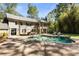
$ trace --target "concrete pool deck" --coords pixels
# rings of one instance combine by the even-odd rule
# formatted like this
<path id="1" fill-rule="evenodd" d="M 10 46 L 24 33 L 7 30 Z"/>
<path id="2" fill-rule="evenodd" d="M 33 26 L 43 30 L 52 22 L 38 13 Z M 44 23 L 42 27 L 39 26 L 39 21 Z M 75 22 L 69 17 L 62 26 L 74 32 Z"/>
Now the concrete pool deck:
<path id="1" fill-rule="evenodd" d="M 0 56 L 31 56 L 29 55 L 34 56 L 79 56 L 79 40 L 78 39 L 74 41 L 76 41 L 76 43 L 70 44 L 65 44 L 53 43 L 41 42 L 31 41 L 23 42 L 23 39 L 29 40 L 28 37 L 35 36 L 37 35 L 29 35 L 27 36 L 12 36 L 8 37 L 10 39 L 6 39 L 8 40 L 3 42 L 4 43 L 0 43 Z M 44 35 L 53 36 L 50 34 L 42 34 Z"/>
<path id="2" fill-rule="evenodd" d="M 71 44 L 63 44 L 53 43 L 49 43 L 39 42 L 29 41 L 25 43 L 17 39 L 6 39 L 8 40 L 2 43 L 0 43 L 0 56 L 31 56 L 29 55 L 34 56 L 79 56 L 79 43 L 75 44 L 77 43 Z"/>
<path id="3" fill-rule="evenodd" d="M 59 35 L 47 34 L 36 34 L 38 35 L 33 35 L 21 36 L 15 36 L 17 35 L 13 36 L 9 36 L 8 38 L 14 38 L 21 39 L 25 39 L 32 36 L 42 35 L 47 36 L 51 36 L 49 37 L 53 36 L 51 37 L 57 36 Z M 60 35 L 60 36 L 67 37 L 69 36 Z"/>

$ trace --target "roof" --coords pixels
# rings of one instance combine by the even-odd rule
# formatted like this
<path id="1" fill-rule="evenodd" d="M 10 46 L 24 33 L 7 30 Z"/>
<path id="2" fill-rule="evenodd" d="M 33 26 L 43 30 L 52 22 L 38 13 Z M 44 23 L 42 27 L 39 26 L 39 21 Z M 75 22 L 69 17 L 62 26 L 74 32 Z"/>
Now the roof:
<path id="1" fill-rule="evenodd" d="M 7 18 L 12 19 L 10 20 L 14 19 L 16 21 L 17 20 L 22 21 L 35 22 L 40 22 L 38 21 L 45 23 L 47 22 L 43 20 L 41 20 L 30 18 L 23 17 L 21 16 L 17 16 L 12 14 L 6 13 Z"/>
<path id="2" fill-rule="evenodd" d="M 3 23 L 0 23 L 0 30 L 8 30 L 8 28 L 9 28 L 7 24 Z"/>

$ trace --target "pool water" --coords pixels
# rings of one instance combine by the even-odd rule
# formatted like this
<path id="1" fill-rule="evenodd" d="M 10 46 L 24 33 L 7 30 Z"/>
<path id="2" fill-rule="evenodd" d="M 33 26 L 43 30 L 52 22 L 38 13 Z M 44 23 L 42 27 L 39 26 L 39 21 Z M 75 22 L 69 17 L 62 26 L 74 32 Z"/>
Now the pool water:
<path id="1" fill-rule="evenodd" d="M 35 36 L 31 39 L 36 40 L 49 42 L 62 43 L 72 43 L 75 42 L 71 39 L 66 37 L 59 36 L 55 37 L 51 37 L 40 35 L 36 36 Z"/>

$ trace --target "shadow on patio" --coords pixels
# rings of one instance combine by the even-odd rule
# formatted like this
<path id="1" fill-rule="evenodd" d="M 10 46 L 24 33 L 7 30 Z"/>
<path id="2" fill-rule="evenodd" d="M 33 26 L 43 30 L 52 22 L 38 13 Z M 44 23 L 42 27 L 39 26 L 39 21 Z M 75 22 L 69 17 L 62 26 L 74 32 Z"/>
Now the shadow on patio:
<path id="1" fill-rule="evenodd" d="M 18 56 L 16 55 L 21 56 L 31 56 L 29 55 L 34 56 L 72 56 L 79 55 L 79 50 L 75 48 L 74 49 L 70 48 L 74 45 L 69 45 L 67 46 L 63 44 L 59 44 L 55 43 L 56 44 L 52 43 L 42 42 L 34 40 L 30 40 L 26 42 L 18 42 L 16 41 L 12 42 L 14 41 L 10 42 L 5 42 L 0 44 L 0 55 L 6 56 L 4 55 L 9 56 L 7 55 L 12 56 Z M 77 46 L 77 48 L 78 48 L 78 47 Z"/>

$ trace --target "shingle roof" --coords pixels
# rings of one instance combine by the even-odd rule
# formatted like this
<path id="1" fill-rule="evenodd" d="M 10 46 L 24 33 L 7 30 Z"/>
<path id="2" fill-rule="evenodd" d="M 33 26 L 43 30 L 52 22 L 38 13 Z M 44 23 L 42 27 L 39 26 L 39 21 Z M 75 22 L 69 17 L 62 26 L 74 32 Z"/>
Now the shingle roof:
<path id="1" fill-rule="evenodd" d="M 22 21 L 34 22 L 40 22 L 38 21 L 46 23 L 46 21 L 42 20 L 40 20 L 29 18 L 18 16 L 12 14 L 6 13 L 7 17 L 8 18 L 12 20 L 12 19 Z"/>
<path id="2" fill-rule="evenodd" d="M 8 31 L 8 27 L 9 28 L 7 24 L 3 23 L 0 23 L 0 30 L 6 30 L 7 29 Z"/>

